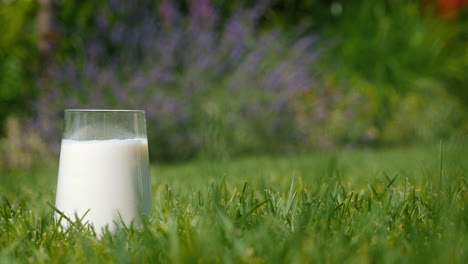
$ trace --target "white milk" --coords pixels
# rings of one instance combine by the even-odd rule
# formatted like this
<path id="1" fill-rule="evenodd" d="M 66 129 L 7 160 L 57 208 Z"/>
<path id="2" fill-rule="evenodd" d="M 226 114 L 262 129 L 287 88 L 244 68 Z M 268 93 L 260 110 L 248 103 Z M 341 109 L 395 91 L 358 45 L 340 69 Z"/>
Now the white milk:
<path id="1" fill-rule="evenodd" d="M 133 219 L 138 223 L 140 213 L 148 213 L 151 206 L 151 196 L 147 139 L 101 140 L 80 141 L 64 139 L 61 144 L 60 163 L 56 201 L 56 207 L 67 215 L 70 219 L 75 220 L 75 213 L 80 218 L 89 210 L 82 223 L 89 221 L 94 227 L 95 231 L 99 233 L 104 226 L 108 224 L 111 230 L 115 228 L 114 220 L 118 224 L 122 219 L 125 224 L 129 224 Z M 67 220 L 63 219 L 61 224 L 68 226 Z"/>

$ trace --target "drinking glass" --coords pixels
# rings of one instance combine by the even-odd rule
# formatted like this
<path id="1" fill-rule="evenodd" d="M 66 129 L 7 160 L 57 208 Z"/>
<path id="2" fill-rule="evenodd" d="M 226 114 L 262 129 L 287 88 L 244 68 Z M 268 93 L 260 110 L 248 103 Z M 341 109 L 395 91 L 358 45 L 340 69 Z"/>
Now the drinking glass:
<path id="1" fill-rule="evenodd" d="M 71 220 L 82 219 L 82 223 L 87 222 L 93 226 L 96 232 L 101 233 L 105 226 L 113 230 L 122 223 L 140 222 L 142 214 L 149 214 L 151 206 L 151 191 L 147 136 L 146 132 L 145 113 L 141 110 L 105 110 L 65 109 L 64 114 L 64 128 L 61 147 L 56 199 L 56 208 Z M 61 219 L 62 226 L 67 227 L 71 224 L 66 219 Z M 56 219 L 64 218 L 60 214 L 56 214 Z"/>

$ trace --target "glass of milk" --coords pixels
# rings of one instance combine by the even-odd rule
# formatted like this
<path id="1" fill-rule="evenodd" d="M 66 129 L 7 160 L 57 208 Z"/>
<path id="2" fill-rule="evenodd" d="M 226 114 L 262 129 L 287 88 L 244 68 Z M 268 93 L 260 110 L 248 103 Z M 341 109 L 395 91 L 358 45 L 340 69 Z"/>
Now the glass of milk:
<path id="1" fill-rule="evenodd" d="M 83 218 L 82 223 L 88 222 L 99 235 L 106 226 L 112 231 L 122 223 L 127 225 L 134 221 L 137 225 L 142 215 L 149 213 L 151 206 L 151 189 L 145 114 L 142 110 L 84 110 L 65 109 L 64 129 L 61 146 L 56 201 L 56 207 L 72 221 Z M 61 223 L 65 228 L 71 224 L 65 219 L 61 219 Z M 56 219 L 60 219 L 60 214 L 56 214 Z"/>

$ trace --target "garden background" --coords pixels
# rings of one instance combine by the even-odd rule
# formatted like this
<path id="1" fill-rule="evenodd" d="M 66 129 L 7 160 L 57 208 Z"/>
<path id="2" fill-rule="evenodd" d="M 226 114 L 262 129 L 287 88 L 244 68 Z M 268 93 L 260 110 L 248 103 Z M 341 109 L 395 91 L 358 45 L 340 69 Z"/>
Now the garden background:
<path id="1" fill-rule="evenodd" d="M 284 0 L 235 2 L 214 0 L 184 1 L 112 1 L 74 2 L 46 1 L 2 1 L 0 11 L 2 34 L 0 38 L 0 108 L 2 168 L 31 167 L 37 152 L 58 152 L 64 108 L 145 109 L 147 116 L 152 160 L 177 161 L 203 157 L 218 158 L 259 154 L 291 154 L 320 149 L 375 147 L 423 144 L 467 133 L 468 82 L 467 23 L 465 1 L 320 1 L 316 0 L 298 1 Z"/>

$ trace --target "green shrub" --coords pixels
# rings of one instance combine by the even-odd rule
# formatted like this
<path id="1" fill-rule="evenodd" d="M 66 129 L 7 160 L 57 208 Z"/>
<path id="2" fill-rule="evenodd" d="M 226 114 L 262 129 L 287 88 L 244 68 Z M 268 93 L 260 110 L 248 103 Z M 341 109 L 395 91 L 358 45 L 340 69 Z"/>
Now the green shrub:
<path id="1" fill-rule="evenodd" d="M 34 14 L 36 6 L 36 1 L 25 1 L 18 0 L 14 1 L 0 1 L 0 23 L 1 27 L 0 42 L 0 128 L 5 119 L 10 113 L 24 113 L 27 106 L 27 102 L 33 94 L 34 75 L 33 72 L 35 63 L 38 58 L 36 51 L 34 28 Z M 0 135 L 2 135 L 2 129 L 0 129 Z"/>
<path id="2" fill-rule="evenodd" d="M 460 128 L 466 127 L 468 123 L 465 118 L 467 115 L 462 105 L 443 89 L 441 85 L 430 80 L 418 80 L 414 82 L 415 90 L 423 90 L 426 92 L 411 92 L 407 94 L 399 100 L 391 119 L 387 121 L 382 140 L 387 143 L 396 143 L 403 144 L 412 142 L 415 138 L 424 143 L 432 142 L 438 139 L 450 137 L 455 131 L 460 131 Z"/>
<path id="3" fill-rule="evenodd" d="M 327 47 L 322 58 L 326 67 L 335 69 L 335 78 L 342 81 L 346 95 L 359 94 L 366 103 L 354 106 L 354 110 L 357 114 L 353 120 L 347 120 L 339 115 L 331 119 L 329 125 L 333 140 L 337 142 L 361 142 L 366 138 L 377 144 L 406 144 L 410 142 L 423 141 L 445 137 L 452 133 L 459 133 L 467 125 L 459 121 L 468 118 L 466 110 L 468 80 L 466 75 L 468 63 L 465 37 L 467 31 L 463 29 L 464 21 L 445 21 L 432 15 L 429 11 L 423 9 L 419 1 L 386 0 L 382 1 L 358 1 L 338 2 L 343 10 L 337 18 L 335 24 L 326 26 L 322 30 Z"/>

